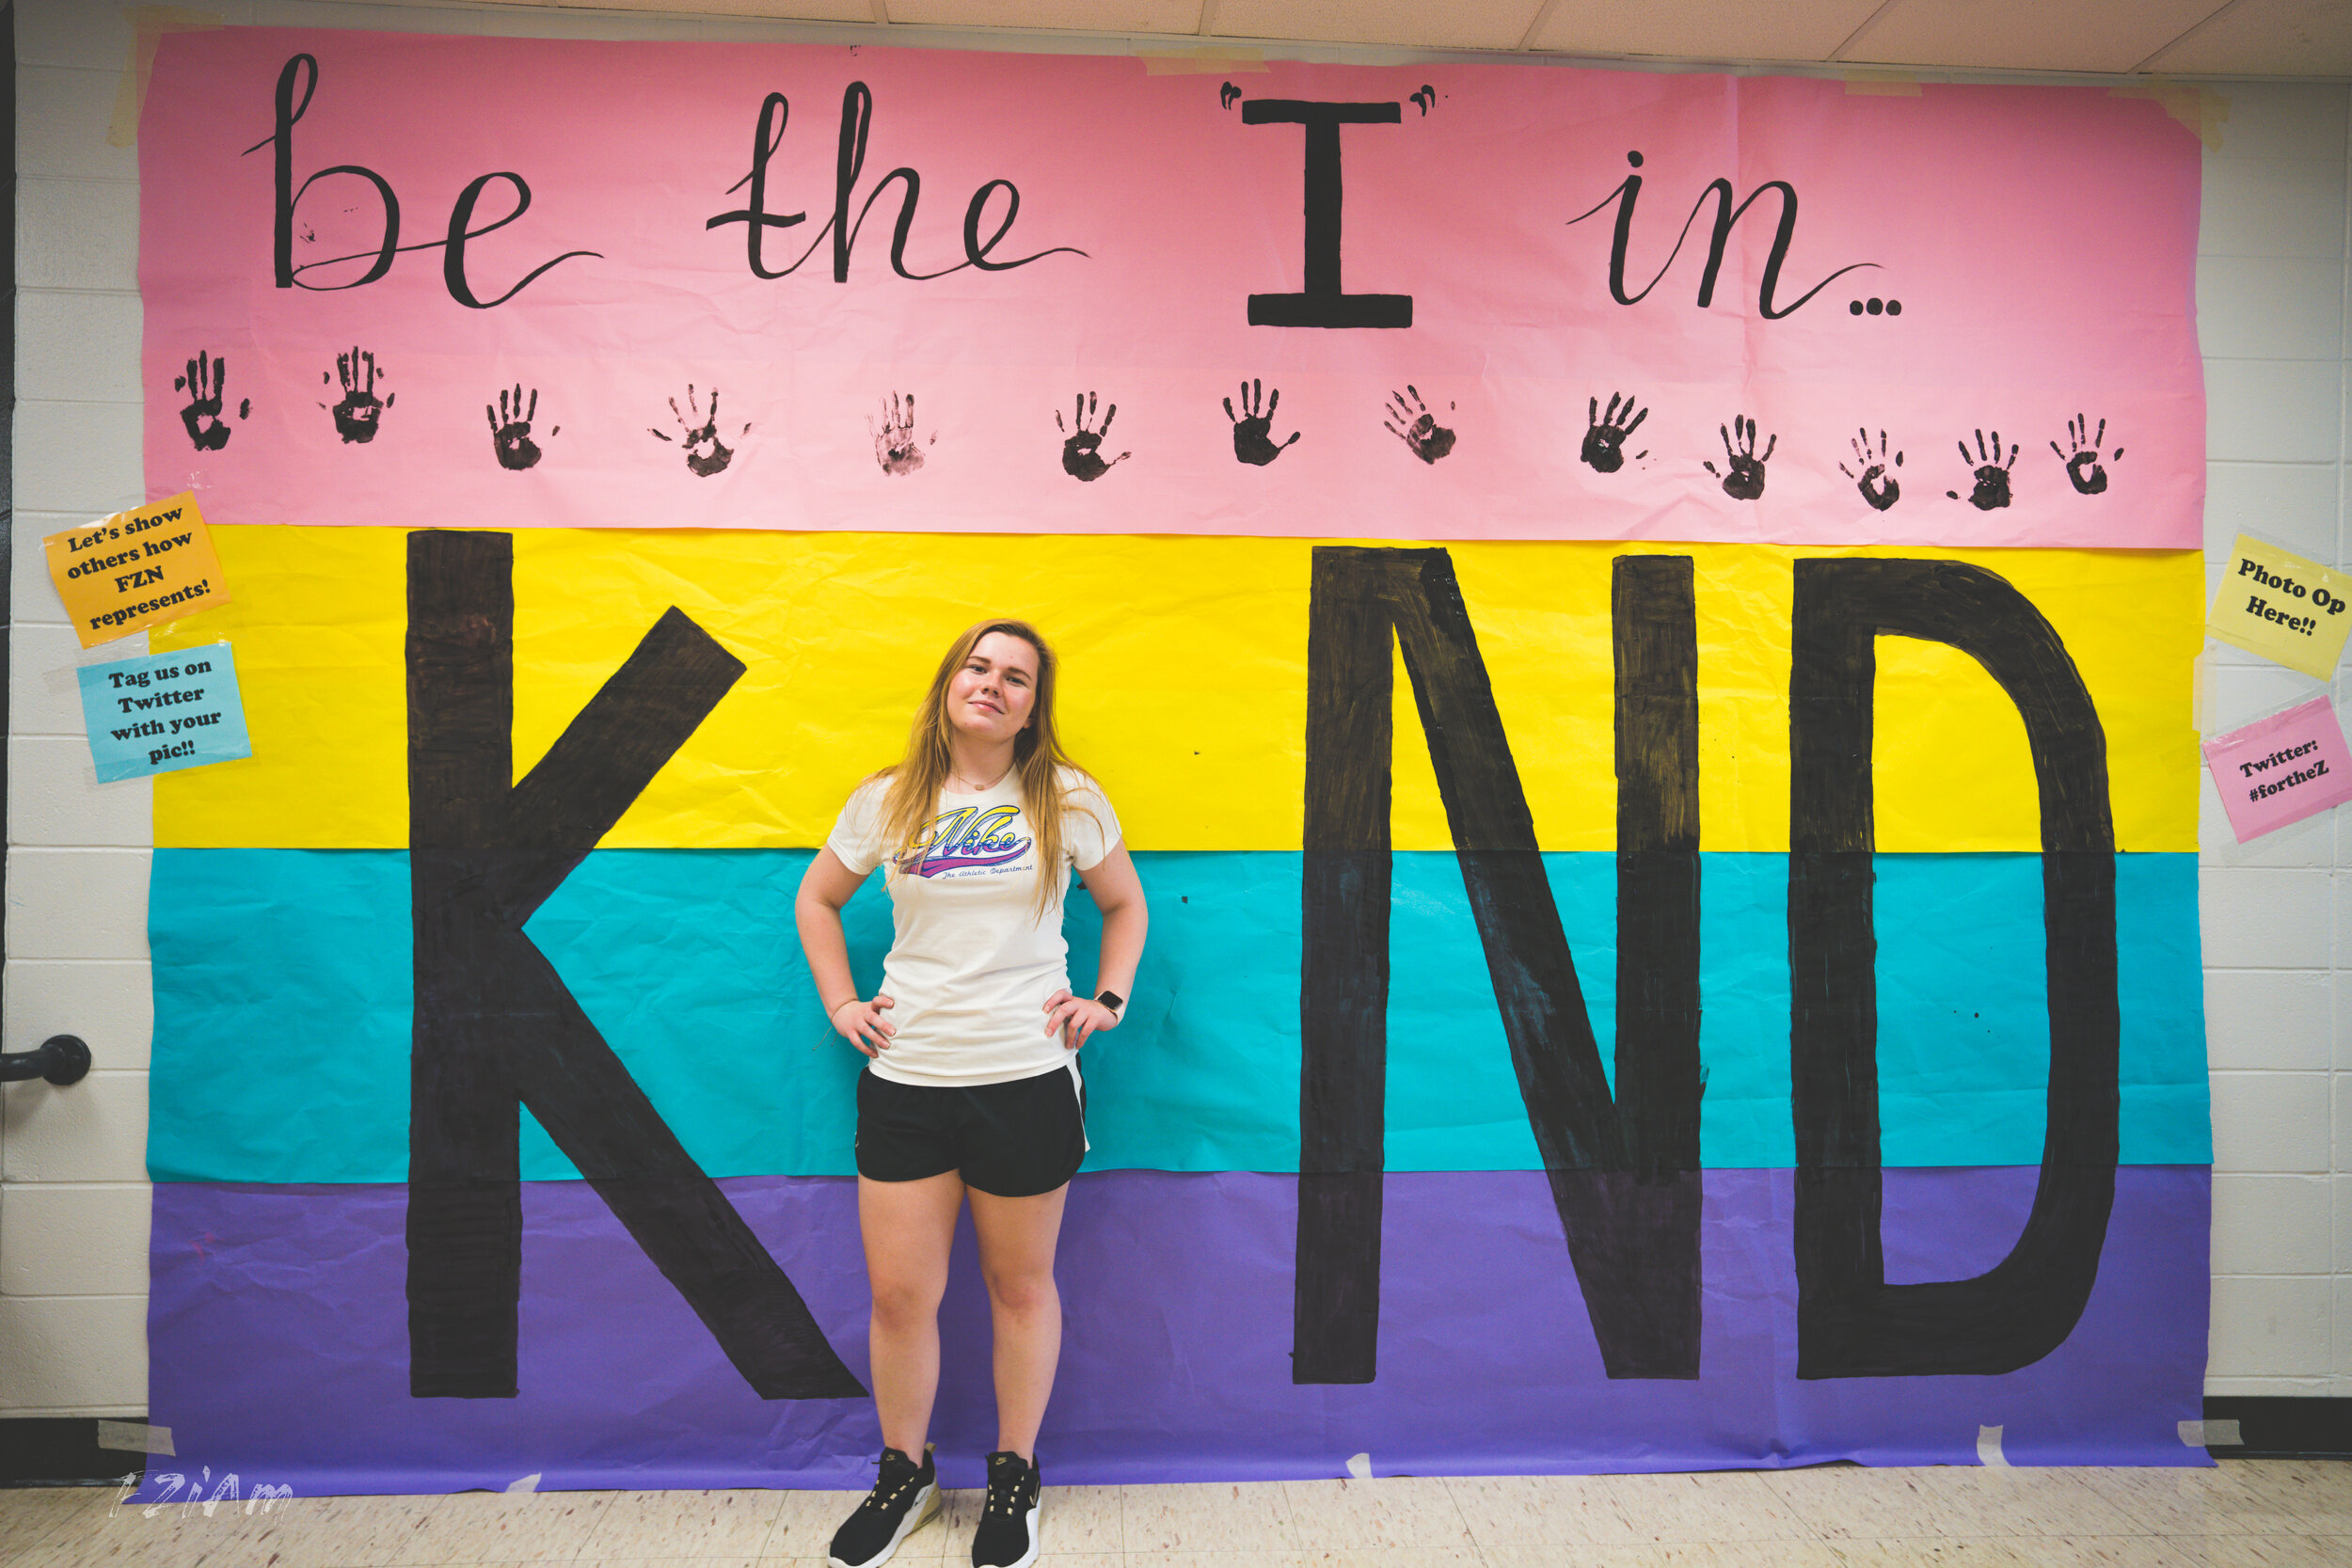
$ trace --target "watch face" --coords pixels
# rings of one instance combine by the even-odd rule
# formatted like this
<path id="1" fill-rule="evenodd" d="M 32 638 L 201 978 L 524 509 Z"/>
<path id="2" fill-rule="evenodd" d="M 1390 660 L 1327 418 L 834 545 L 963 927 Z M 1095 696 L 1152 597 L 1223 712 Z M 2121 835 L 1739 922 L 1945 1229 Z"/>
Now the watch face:
<path id="1" fill-rule="evenodd" d="M 1094 1000 L 1117 1012 L 1124 1004 L 1124 999 L 1116 992 L 1105 990 L 1098 994 Z"/>

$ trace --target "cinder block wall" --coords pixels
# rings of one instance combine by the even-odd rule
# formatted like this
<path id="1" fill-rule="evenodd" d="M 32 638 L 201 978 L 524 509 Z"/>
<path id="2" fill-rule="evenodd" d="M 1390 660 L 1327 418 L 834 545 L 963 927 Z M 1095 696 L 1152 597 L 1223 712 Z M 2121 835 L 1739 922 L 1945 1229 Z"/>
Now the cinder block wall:
<path id="1" fill-rule="evenodd" d="M 19 161 L 15 567 L 12 598 L 5 1045 L 22 1051 L 60 1031 L 89 1040 L 98 1070 L 73 1089 L 10 1085 L 0 1118 L 0 1415 L 136 1415 L 146 1410 L 145 1295 L 148 1196 L 143 1166 L 151 1004 L 145 930 L 151 811 L 146 784 L 95 784 L 71 682 L 81 655 L 40 567 L 39 537 L 141 499 L 135 155 L 106 136 L 131 37 L 120 7 L 73 0 L 17 0 Z M 2238 849 L 2207 782 L 2202 819 L 2205 961 L 2217 1157 L 2212 1355 L 2209 1392 L 2352 1395 L 2352 817 L 2339 812 Z M 2346 297 L 2349 88 L 2231 86 L 2221 149 L 2207 154 L 2198 298 L 2211 401 L 2207 555 L 2215 562 L 2242 526 L 2341 566 L 2352 558 L 2344 525 L 2347 396 Z M 227 23 L 642 38 L 783 37 L 788 29 L 744 24 L 260 0 L 210 5 Z M 2205 727 L 2228 727 L 2311 691 L 2312 683 L 2227 649 L 2207 655 Z M 861 0 L 843 0 L 844 22 L 870 15 Z M 1034 50 L 1036 35 L 985 41 Z"/>
<path id="2" fill-rule="evenodd" d="M 2236 847 L 2209 778 L 2201 784 L 2201 905 L 2216 1158 L 2210 1393 L 2352 1396 L 2352 816 L 2341 811 Z M 2352 94 L 2344 87 L 2231 87 L 2222 147 L 2205 157 L 2198 300 L 2209 405 L 2206 552 L 2211 583 L 2238 529 L 2259 531 L 2313 558 L 2343 565 L 2352 546 L 2344 532 L 2346 382 L 2346 123 Z M 2204 728 L 2227 728 L 2315 691 L 2316 682 L 2217 644 L 2205 655 Z"/>

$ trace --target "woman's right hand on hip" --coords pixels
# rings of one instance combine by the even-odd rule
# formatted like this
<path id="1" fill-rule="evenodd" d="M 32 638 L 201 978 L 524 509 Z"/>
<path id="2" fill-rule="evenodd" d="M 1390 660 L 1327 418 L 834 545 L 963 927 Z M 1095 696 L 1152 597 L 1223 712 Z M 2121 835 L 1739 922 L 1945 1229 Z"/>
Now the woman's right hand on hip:
<path id="1" fill-rule="evenodd" d="M 882 1014 L 896 1006 L 894 1000 L 885 994 L 878 994 L 869 1002 L 851 999 L 838 1005 L 830 1016 L 833 1026 L 861 1053 L 870 1058 L 888 1048 L 895 1027 Z"/>

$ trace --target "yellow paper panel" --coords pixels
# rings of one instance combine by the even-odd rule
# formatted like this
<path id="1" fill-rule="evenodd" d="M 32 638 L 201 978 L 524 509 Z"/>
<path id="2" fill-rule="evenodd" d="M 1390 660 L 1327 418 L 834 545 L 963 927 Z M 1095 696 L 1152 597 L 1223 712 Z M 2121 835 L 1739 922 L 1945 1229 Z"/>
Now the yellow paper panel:
<path id="1" fill-rule="evenodd" d="M 2038 842 L 2038 791 L 2023 719 L 1981 664 L 1948 644 L 1890 636 L 1878 638 L 1872 766 L 1874 823 L 1883 844 L 1933 844 L 1949 852 L 2000 849 Z"/>
<path id="2" fill-rule="evenodd" d="M 911 711 L 950 637 L 983 613 L 1034 618 L 1065 655 L 1062 721 L 1073 752 L 1104 776 L 1136 847 L 1295 849 L 1299 840 L 1310 542 L 1257 539 L 1086 538 L 535 531 L 516 535 L 516 768 L 527 770 L 665 608 L 675 604 L 746 662 L 747 673 L 606 839 L 616 847 L 807 846 L 820 841 L 855 779 L 899 754 Z M 1700 668 L 1702 844 L 1708 850 L 1786 849 L 1791 563 L 1802 555 L 1854 553 L 1969 559 L 2005 576 L 2053 622 L 2083 673 L 2106 726 L 2120 844 L 2140 851 L 2193 848 L 2196 763 L 2187 683 L 2201 635 L 2201 568 L 2195 552 L 1829 552 L 1738 546 L 1460 544 L 1450 546 L 1543 846 L 1550 849 L 1608 849 L 1615 829 L 1609 562 L 1619 553 L 1685 553 L 1694 558 Z M 405 842 L 403 534 L 384 530 L 215 529 L 238 603 L 157 639 L 159 648 L 226 636 L 235 642 L 257 752 L 254 764 L 174 774 L 156 783 L 159 844 L 393 847 Z M 1879 846 L 1889 851 L 2037 847 L 2034 796 L 2013 708 L 1963 655 L 1884 638 L 1879 681 Z M 1444 821 L 1399 667 L 1396 846 L 1446 848 Z"/>
<path id="3" fill-rule="evenodd" d="M 251 759 L 177 773 L 153 800 L 157 845 L 313 847 L 398 847 L 406 845 L 406 736 L 404 656 L 405 534 L 398 531 L 340 528 L 215 528 L 211 531 L 225 578 L 236 587 L 232 603 L 152 632 L 150 645 L 158 652 L 222 640 L 232 645 L 253 752 Z"/>

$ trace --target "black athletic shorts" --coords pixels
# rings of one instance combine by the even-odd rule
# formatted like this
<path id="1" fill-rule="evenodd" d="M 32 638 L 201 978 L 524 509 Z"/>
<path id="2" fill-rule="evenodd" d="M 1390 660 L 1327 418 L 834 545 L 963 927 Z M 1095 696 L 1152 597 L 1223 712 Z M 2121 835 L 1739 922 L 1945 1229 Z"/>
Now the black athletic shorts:
<path id="1" fill-rule="evenodd" d="M 857 1079 L 856 1165 L 861 1176 L 878 1181 L 908 1181 L 959 1170 L 966 1185 L 995 1196 L 1019 1197 L 1051 1193 L 1073 1177 L 1086 1154 L 1084 1086 L 1067 1067 L 1028 1078 L 968 1087 L 903 1085 L 865 1070 Z"/>

